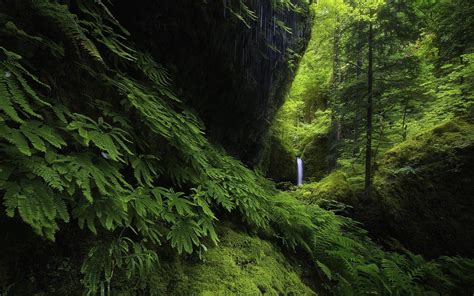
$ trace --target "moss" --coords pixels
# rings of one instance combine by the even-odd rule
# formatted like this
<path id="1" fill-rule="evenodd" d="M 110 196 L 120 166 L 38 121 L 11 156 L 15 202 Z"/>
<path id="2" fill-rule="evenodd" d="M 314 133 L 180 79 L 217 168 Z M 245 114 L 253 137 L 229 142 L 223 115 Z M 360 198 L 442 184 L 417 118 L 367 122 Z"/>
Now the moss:
<path id="1" fill-rule="evenodd" d="M 316 294 L 300 280 L 300 271 L 269 243 L 257 238 L 224 227 L 221 231 L 221 240 L 220 245 L 204 253 L 202 262 L 189 260 L 182 263 L 178 258 L 172 262 L 162 265 L 161 272 L 156 274 L 152 280 L 153 289 L 159 295 L 274 295 L 314 295 Z"/>
<path id="2" fill-rule="evenodd" d="M 409 165 L 414 166 L 421 164 L 425 164 L 429 160 L 437 162 L 446 160 L 442 157 L 457 149 L 461 149 L 474 143 L 474 125 L 460 119 L 455 119 L 438 125 L 431 129 L 415 136 L 388 150 L 384 155 L 379 165 L 382 169 L 387 168 L 401 167 Z"/>
<path id="3" fill-rule="evenodd" d="M 294 182 L 296 178 L 296 165 L 294 153 L 285 147 L 280 140 L 275 137 L 271 137 L 270 144 L 271 142 L 269 157 L 267 167 L 267 177 L 275 181 L 280 182 L 286 181 L 289 182 Z"/>
<path id="4" fill-rule="evenodd" d="M 300 196 L 309 201 L 318 203 L 329 200 L 337 200 L 343 202 L 349 203 L 353 203 L 355 198 L 353 189 L 352 185 L 347 179 L 346 174 L 341 171 L 342 170 L 338 170 L 333 172 L 318 182 L 309 183 L 305 184 L 297 189 L 297 196 Z"/>
<path id="5" fill-rule="evenodd" d="M 381 215 L 386 222 L 385 227 L 388 231 L 410 249 L 424 254 L 430 257 L 459 254 L 470 256 L 474 256 L 474 218 L 472 214 L 474 210 L 473 166 L 474 150 L 474 126 L 466 121 L 458 119 L 443 123 L 400 144 L 387 151 L 381 161 L 374 182 L 374 187 L 376 194 L 376 201 L 382 209 Z"/>
<path id="6" fill-rule="evenodd" d="M 302 158 L 304 162 L 304 171 L 305 179 L 307 179 L 315 181 L 320 180 L 331 171 L 334 166 L 334 161 L 332 160 L 330 148 L 331 142 L 328 135 L 321 136 L 315 137 L 305 147 L 302 154 Z"/>
<path id="7" fill-rule="evenodd" d="M 474 218 L 472 214 L 474 210 L 474 173 L 474 125 L 459 118 L 440 124 L 389 149 L 376 164 L 373 187 L 373 200 L 362 202 L 363 191 L 363 171 L 354 173 L 346 168 L 339 169 L 318 182 L 307 184 L 297 189 L 299 195 L 310 201 L 320 203 L 326 200 L 334 200 L 349 204 L 353 207 L 351 213 L 355 219 L 361 221 L 374 235 L 384 238 L 394 237 L 410 250 L 432 258 L 442 255 L 455 255 L 474 256 Z"/>

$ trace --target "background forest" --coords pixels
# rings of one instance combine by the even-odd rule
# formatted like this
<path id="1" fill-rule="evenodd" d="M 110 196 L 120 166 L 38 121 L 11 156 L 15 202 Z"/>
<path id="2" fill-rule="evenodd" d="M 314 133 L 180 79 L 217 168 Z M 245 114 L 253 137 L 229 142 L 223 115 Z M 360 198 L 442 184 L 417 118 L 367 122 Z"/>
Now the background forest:
<path id="1" fill-rule="evenodd" d="M 467 214 L 472 208 L 472 135 L 473 61 L 472 4 L 461 2 L 393 1 L 388 3 L 363 1 L 357 4 L 344 1 L 319 1 L 311 6 L 315 16 L 311 39 L 273 127 L 273 140 L 283 155 L 302 155 L 305 165 L 307 180 L 320 182 L 307 184 L 297 191 L 306 199 L 319 204 L 336 199 L 354 207 L 347 211 L 380 236 L 394 236 L 410 249 L 431 257 L 443 254 L 464 254 L 472 256 L 473 233 L 463 225 L 474 225 L 474 221 Z M 277 167 L 270 167 L 270 175 L 278 181 L 293 180 L 294 164 L 287 161 L 286 167 L 281 161 Z M 425 237 L 431 244 L 420 240 L 419 236 Z M 465 210 L 467 215 L 458 217 Z M 441 217 L 444 223 L 437 223 Z M 285 157 L 274 155 L 276 159 Z"/>
<path id="2" fill-rule="evenodd" d="M 473 180 L 474 4 L 468 0 L 419 1 L 387 0 L 293 0 L 155 1 L 47 0 L 0 0 L 0 295 L 452 295 L 474 294 L 474 217 Z M 305 184 L 295 187 L 297 156 L 304 160 Z"/>

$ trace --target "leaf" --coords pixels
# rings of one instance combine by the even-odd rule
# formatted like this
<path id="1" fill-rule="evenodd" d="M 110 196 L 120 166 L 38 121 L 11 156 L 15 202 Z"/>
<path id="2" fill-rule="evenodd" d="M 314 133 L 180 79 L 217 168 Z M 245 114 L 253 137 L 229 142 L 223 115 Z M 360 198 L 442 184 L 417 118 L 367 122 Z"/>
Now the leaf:
<path id="1" fill-rule="evenodd" d="M 10 128 L 4 123 L 0 122 L 0 137 L 5 139 L 7 141 L 15 146 L 18 150 L 20 152 L 27 156 L 31 156 L 32 154 L 27 140 L 19 130 Z"/>
<path id="2" fill-rule="evenodd" d="M 168 198 L 167 205 L 168 203 L 168 207 L 171 211 L 174 208 L 179 215 L 183 216 L 194 213 L 193 212 L 192 206 L 195 205 L 190 201 L 186 199 L 180 197 L 185 193 L 172 191 L 168 193 L 167 193 L 166 197 Z"/>
<path id="3" fill-rule="evenodd" d="M 333 279 L 332 278 L 332 273 L 330 269 L 324 264 L 318 260 L 316 260 L 316 264 L 318 265 L 329 280 Z"/>
<path id="4" fill-rule="evenodd" d="M 171 240 L 171 246 L 177 249 L 180 255 L 183 251 L 183 250 L 187 253 L 191 254 L 193 250 L 193 245 L 199 245 L 199 238 L 201 235 L 200 227 L 194 220 L 189 219 L 185 220 L 181 220 L 176 224 L 172 226 L 170 231 L 167 236 L 167 240 Z"/>
<path id="5" fill-rule="evenodd" d="M 202 234 L 205 236 L 209 235 L 212 241 L 216 244 L 216 246 L 219 241 L 214 225 L 213 220 L 212 220 L 208 218 L 202 218 L 198 221 L 198 225 L 200 225 L 202 230 Z"/>

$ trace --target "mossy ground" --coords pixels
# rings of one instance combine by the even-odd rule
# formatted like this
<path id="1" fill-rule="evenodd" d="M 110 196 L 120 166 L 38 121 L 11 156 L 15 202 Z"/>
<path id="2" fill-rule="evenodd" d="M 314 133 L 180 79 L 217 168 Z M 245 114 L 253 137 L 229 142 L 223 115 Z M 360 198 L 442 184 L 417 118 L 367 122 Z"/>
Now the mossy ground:
<path id="1" fill-rule="evenodd" d="M 317 295 L 302 279 L 305 271 L 293 258 L 287 258 L 271 243 L 254 236 L 229 228 L 233 224 L 228 223 L 219 229 L 220 241 L 219 245 L 202 252 L 202 259 L 197 258 L 197 254 L 187 258 L 178 255 L 171 250 L 163 249 L 161 253 L 160 264 L 147 280 L 150 285 L 152 295 Z M 1 250 L 11 252 L 16 249 L 16 264 L 30 264 L 31 273 L 20 275 L 15 274 L 14 262 L 0 256 L 1 262 L 11 262 L 11 265 L 0 265 L 0 295 L 35 295 L 39 296 L 52 295 L 82 295 L 83 290 L 80 271 L 81 257 L 86 255 L 78 250 L 71 259 L 67 253 L 62 254 L 57 246 L 51 244 L 50 248 L 36 248 L 42 242 L 34 236 L 30 236 L 31 232 L 25 230 L 25 238 L 31 243 L 27 246 L 23 245 L 19 241 L 9 245 L 1 244 Z M 128 281 L 119 281 L 112 286 L 113 295 L 144 295 L 139 286 L 135 287 L 122 284 Z M 83 249 L 84 241 L 78 241 L 76 249 Z M 117 278 L 121 278 L 124 274 L 118 274 Z M 74 249 L 70 245 L 67 249 Z M 31 261 L 22 262 L 27 259 Z"/>
<path id="2" fill-rule="evenodd" d="M 289 261 L 271 244 L 258 238 L 224 227 L 221 231 L 221 241 L 219 246 L 210 249 L 204 253 L 202 261 L 185 261 L 177 258 L 172 262 L 162 264 L 161 269 L 151 280 L 154 289 L 158 295 L 316 295 L 301 279 L 301 271 L 299 267 Z"/>

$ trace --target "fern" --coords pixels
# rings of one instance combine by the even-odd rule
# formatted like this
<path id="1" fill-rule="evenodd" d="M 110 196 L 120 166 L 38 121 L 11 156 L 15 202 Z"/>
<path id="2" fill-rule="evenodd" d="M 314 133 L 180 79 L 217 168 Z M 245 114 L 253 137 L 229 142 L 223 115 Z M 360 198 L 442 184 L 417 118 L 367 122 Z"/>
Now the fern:
<path id="1" fill-rule="evenodd" d="M 139 155 L 141 156 L 131 158 L 130 163 L 133 169 L 133 173 L 135 178 L 139 185 L 153 187 L 154 182 L 159 175 L 159 171 L 158 170 L 159 166 L 158 164 L 159 158 L 153 155 Z"/>
<path id="2" fill-rule="evenodd" d="M 14 161 L 13 163 L 18 166 L 23 168 L 24 170 L 32 173 L 43 180 L 50 188 L 55 189 L 59 191 L 63 191 L 68 184 L 65 181 L 60 174 L 47 163 L 44 158 L 34 156 L 29 158 L 19 158 L 18 161 Z"/>
<path id="3" fill-rule="evenodd" d="M 167 195 L 167 205 L 169 210 L 171 211 L 175 211 L 178 215 L 183 216 L 187 216 L 194 213 L 192 207 L 194 204 L 190 201 L 186 199 L 179 197 L 183 195 L 183 193 L 182 192 L 178 192 L 170 191 Z"/>
<path id="4" fill-rule="evenodd" d="M 170 75 L 167 70 L 162 66 L 156 63 L 154 59 L 152 58 L 150 54 L 138 52 L 138 56 L 137 65 L 140 70 L 142 70 L 146 77 L 154 83 L 155 85 L 163 90 L 170 85 L 170 81 L 171 79 Z M 162 95 L 166 95 L 171 92 L 168 90 L 164 92 L 163 91 Z M 174 96 L 170 97 L 176 101 L 180 101 L 173 95 Z"/>
<path id="5" fill-rule="evenodd" d="M 5 187 L 6 191 L 4 198 L 4 203 L 8 216 L 13 217 L 17 211 L 22 219 L 33 227 L 33 228 L 39 235 L 43 235 L 49 239 L 54 240 L 54 235 L 58 228 L 56 220 L 60 219 L 66 222 L 69 222 L 69 214 L 65 202 L 50 189 L 41 182 L 34 180 L 30 180 L 27 182 L 21 182 L 21 188 L 18 184 L 11 182 L 7 182 Z"/>
<path id="6" fill-rule="evenodd" d="M 39 81 L 37 78 L 21 66 L 18 62 L 22 57 L 1 47 L 0 49 L 7 57 L 5 60 L 0 62 L 0 104 L 0 109 L 12 120 L 19 123 L 23 122 L 25 118 L 32 116 L 41 119 L 41 115 L 34 111 L 30 101 L 42 105 L 49 105 L 37 95 L 35 91 L 28 85 L 27 78 L 43 86 L 47 86 Z"/>
<path id="7" fill-rule="evenodd" d="M 66 143 L 60 134 L 55 129 L 48 126 L 38 121 L 33 120 L 29 120 L 20 126 L 20 130 L 29 140 L 34 148 L 42 152 L 46 152 L 47 145 L 50 145 L 56 148 L 61 148 L 67 145 Z"/>
<path id="8" fill-rule="evenodd" d="M 177 224 L 173 225 L 167 237 L 171 242 L 171 246 L 176 248 L 180 254 L 184 251 L 188 253 L 192 253 L 193 249 L 193 245 L 199 245 L 200 240 L 198 239 L 202 236 L 202 232 L 201 228 L 197 222 L 191 219 L 186 219 L 180 220 Z"/>
<path id="9" fill-rule="evenodd" d="M 87 31 L 81 25 L 77 16 L 77 15 L 71 13 L 67 5 L 61 5 L 55 2 L 51 2 L 47 0 L 32 0 L 32 7 L 38 15 L 46 18 L 53 23 L 75 44 L 77 44 L 93 58 L 103 64 L 103 59 L 96 46 L 86 35 Z"/>
<path id="10" fill-rule="evenodd" d="M 77 131 L 79 136 L 82 138 L 82 141 L 85 146 L 89 146 L 90 141 L 98 148 L 107 153 L 105 157 L 117 161 L 123 161 L 123 153 L 133 156 L 133 152 L 131 151 L 126 143 L 132 143 L 129 139 L 130 137 L 127 132 L 119 128 L 114 127 L 104 121 L 100 116 L 97 122 L 82 114 L 75 113 L 70 114 L 71 120 L 67 126 L 67 130 L 72 131 Z"/>
<path id="11" fill-rule="evenodd" d="M 46 48 L 54 57 L 59 58 L 64 57 L 64 48 L 59 44 L 50 40 L 39 34 L 35 35 L 32 35 L 17 26 L 17 24 L 11 21 L 5 22 L 4 28 L 0 28 L 0 34 L 13 38 L 17 39 L 22 42 L 26 43 L 31 44 L 40 48 Z"/>
<path id="12" fill-rule="evenodd" d="M 122 270 L 126 271 L 125 275 L 128 280 L 132 279 L 136 282 L 144 282 L 150 273 L 151 273 L 158 262 L 158 257 L 156 253 L 146 248 L 142 243 L 134 241 L 127 237 L 121 237 L 110 242 L 105 242 L 92 248 L 82 266 L 81 271 L 85 276 L 84 283 L 87 289 L 87 295 L 96 295 L 100 292 L 103 295 L 111 295 L 112 290 L 111 285 L 112 279 L 116 273 Z"/>
<path id="13" fill-rule="evenodd" d="M 0 118 L 0 137 L 7 141 L 9 143 L 15 146 L 16 149 L 21 153 L 22 153 L 27 156 L 31 156 L 32 154 L 27 138 L 17 129 L 9 128 L 3 118 Z"/>
<path id="14" fill-rule="evenodd" d="M 80 154 L 72 154 L 68 156 L 63 156 L 57 155 L 57 159 L 53 161 L 53 166 L 65 179 L 78 187 L 88 202 L 92 203 L 94 199 L 92 195 L 93 186 L 97 189 L 100 194 L 104 196 L 109 196 L 113 193 L 119 194 L 127 191 L 131 186 L 124 178 L 117 167 L 114 166 L 100 156 L 89 153 L 84 153 Z"/>
<path id="15" fill-rule="evenodd" d="M 82 1 L 78 2 L 80 10 L 88 20 L 82 19 L 78 21 L 83 28 L 87 28 L 93 38 L 98 42 L 102 44 L 113 53 L 117 56 L 125 60 L 133 62 L 137 60 L 136 56 L 136 52 L 131 46 L 126 44 L 128 42 L 126 37 L 121 34 L 130 35 L 118 22 L 113 16 L 105 5 L 101 2 L 96 2 L 101 5 L 92 4 L 90 1 Z M 109 26 L 107 23 L 111 24 L 113 26 Z M 117 33 L 118 30 L 121 33 Z"/>

